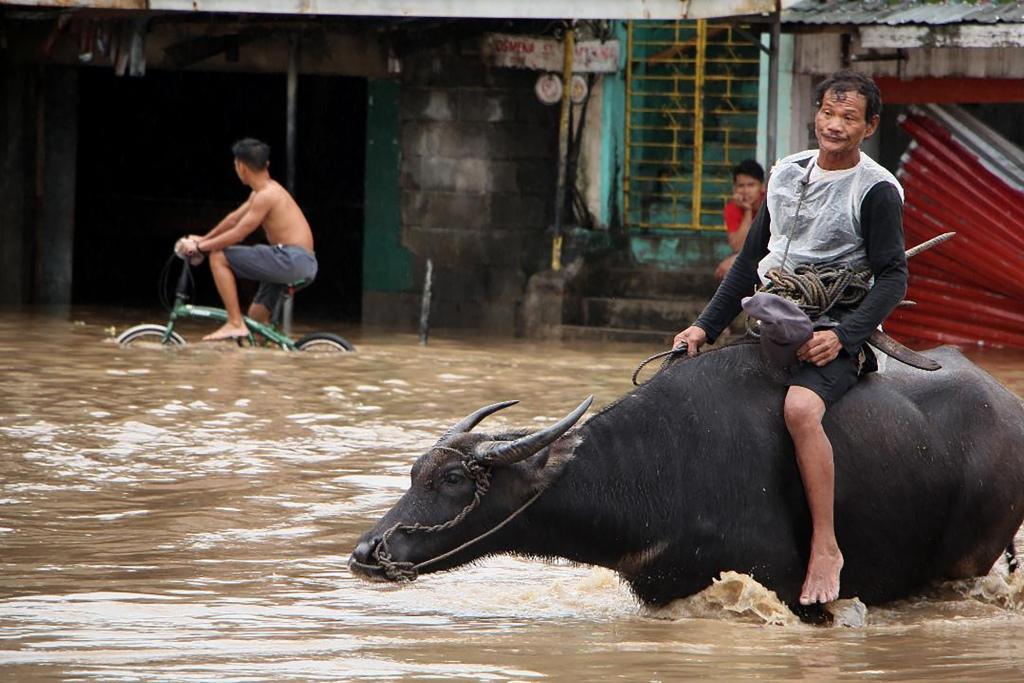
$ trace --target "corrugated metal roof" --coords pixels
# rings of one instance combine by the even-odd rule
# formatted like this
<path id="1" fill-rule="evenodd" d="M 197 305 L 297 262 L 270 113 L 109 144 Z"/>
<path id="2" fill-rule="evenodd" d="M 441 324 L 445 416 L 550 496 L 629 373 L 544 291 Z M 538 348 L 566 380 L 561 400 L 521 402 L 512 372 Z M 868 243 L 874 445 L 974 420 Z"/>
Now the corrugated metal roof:
<path id="1" fill-rule="evenodd" d="M 932 25 L 970 23 L 1024 23 L 1024 1 L 939 2 L 916 0 L 802 0 L 782 11 L 782 23 L 825 24 L 928 24 Z"/>

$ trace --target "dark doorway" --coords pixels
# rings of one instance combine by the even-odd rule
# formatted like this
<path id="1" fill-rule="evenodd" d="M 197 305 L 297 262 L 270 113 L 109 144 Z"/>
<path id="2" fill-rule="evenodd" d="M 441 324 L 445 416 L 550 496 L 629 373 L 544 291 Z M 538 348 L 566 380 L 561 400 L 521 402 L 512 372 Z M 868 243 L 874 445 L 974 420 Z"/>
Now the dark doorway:
<path id="1" fill-rule="evenodd" d="M 286 78 L 282 75 L 152 71 L 142 78 L 117 78 L 109 70 L 86 69 L 81 74 L 73 303 L 150 307 L 158 302 L 158 276 L 178 236 L 206 232 L 246 198 L 248 191 L 234 175 L 230 146 L 239 137 L 257 137 L 272 145 L 271 174 L 285 184 Z M 361 301 L 366 87 L 365 79 L 322 76 L 300 76 L 298 87 L 296 198 L 313 228 L 319 267 L 317 281 L 297 298 L 297 312 L 337 320 L 358 321 Z M 205 266 L 197 272 L 197 301 L 217 305 L 217 294 Z M 242 288 L 243 300 L 252 288 Z"/>

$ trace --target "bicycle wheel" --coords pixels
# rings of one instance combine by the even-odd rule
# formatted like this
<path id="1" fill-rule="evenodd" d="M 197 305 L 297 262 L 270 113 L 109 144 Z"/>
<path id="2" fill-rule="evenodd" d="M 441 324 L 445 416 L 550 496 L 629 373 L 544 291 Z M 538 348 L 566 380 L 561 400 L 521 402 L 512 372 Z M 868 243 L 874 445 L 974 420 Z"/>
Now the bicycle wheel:
<path id="1" fill-rule="evenodd" d="M 315 332 L 306 335 L 296 342 L 296 347 L 299 351 L 322 353 L 347 352 L 355 351 L 355 347 L 349 342 L 341 336 L 330 333 L 320 332 Z"/>
<path id="2" fill-rule="evenodd" d="M 116 338 L 117 343 L 123 346 L 130 346 L 136 344 L 162 344 L 167 331 L 166 326 L 155 324 L 141 324 L 124 331 Z M 173 330 L 165 343 L 169 346 L 182 346 L 186 344 L 186 340 Z"/>

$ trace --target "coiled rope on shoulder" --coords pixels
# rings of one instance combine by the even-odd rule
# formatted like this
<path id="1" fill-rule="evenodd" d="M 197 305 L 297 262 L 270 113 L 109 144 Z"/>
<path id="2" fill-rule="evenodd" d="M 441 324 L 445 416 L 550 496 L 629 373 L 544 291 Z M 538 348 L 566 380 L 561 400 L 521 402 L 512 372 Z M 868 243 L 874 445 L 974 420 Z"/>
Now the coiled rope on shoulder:
<path id="1" fill-rule="evenodd" d="M 779 268 L 772 268 L 765 275 L 767 282 L 759 291 L 778 295 L 795 303 L 814 321 L 829 312 L 836 305 L 847 307 L 856 306 L 864 299 L 871 287 L 871 271 L 867 268 L 855 271 L 847 266 L 816 266 L 812 264 L 797 265 L 793 272 L 787 272 Z"/>
<path id="2" fill-rule="evenodd" d="M 813 321 L 828 313 L 835 306 L 854 307 L 863 301 L 871 287 L 871 272 L 869 268 L 854 270 L 845 265 L 816 266 L 811 264 L 797 265 L 792 274 L 780 268 L 769 269 L 764 278 L 769 282 L 759 290 L 786 298 L 798 305 Z M 868 341 L 887 354 L 913 367 L 928 370 L 939 369 L 939 364 L 899 344 L 880 331 L 876 331 Z M 658 371 L 670 365 L 686 347 L 682 346 L 647 357 L 633 372 L 632 383 L 638 386 L 637 378 L 641 370 L 655 359 L 667 356 Z M 905 257 L 909 259 L 954 237 L 956 233 L 952 231 L 937 235 L 905 251 Z M 747 327 L 752 336 L 759 336 L 752 328 L 749 317 Z M 913 305 L 913 301 L 901 301 L 899 306 Z"/>
<path id="3" fill-rule="evenodd" d="M 867 268 L 855 271 L 846 266 L 816 266 L 812 264 L 804 264 L 796 267 L 792 273 L 776 268 L 770 269 L 766 275 L 767 283 L 759 291 L 775 294 L 794 302 L 813 320 L 820 318 L 837 305 L 854 307 L 862 301 L 870 289 L 871 271 Z M 655 374 L 663 370 L 688 348 L 683 344 L 672 349 L 655 354 L 642 361 L 634 371 L 631 379 L 634 386 L 639 386 L 637 379 L 643 368 L 658 358 L 665 358 Z M 749 319 L 748 328 L 755 337 L 757 332 L 750 329 Z"/>
<path id="4" fill-rule="evenodd" d="M 834 265 L 816 266 L 812 264 L 802 264 L 795 267 L 792 273 L 779 268 L 769 269 L 765 276 L 768 281 L 759 291 L 775 294 L 793 301 L 814 321 L 824 315 L 835 306 L 852 307 L 857 305 L 864 299 L 871 287 L 872 274 L 870 268 L 854 270 L 847 265 Z M 951 239 L 956 233 L 951 231 L 933 237 L 905 251 L 907 259 Z"/>

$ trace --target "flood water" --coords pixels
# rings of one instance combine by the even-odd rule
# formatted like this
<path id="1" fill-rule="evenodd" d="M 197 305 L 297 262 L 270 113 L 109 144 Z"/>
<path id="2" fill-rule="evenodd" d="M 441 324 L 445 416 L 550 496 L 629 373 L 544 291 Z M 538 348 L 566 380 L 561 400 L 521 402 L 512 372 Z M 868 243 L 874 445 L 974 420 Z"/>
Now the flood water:
<path id="1" fill-rule="evenodd" d="M 109 337 L 128 322 L 107 311 L 58 316 L 5 312 L 0 321 L 0 680 L 217 681 L 397 679 L 669 681 L 683 678 L 940 679 L 1020 680 L 1024 673 L 1024 585 L 996 570 L 984 579 L 939 587 L 924 597 L 869 610 L 863 628 L 804 626 L 747 577 L 727 577 L 714 589 L 655 613 L 642 608 L 607 570 L 498 557 L 452 573 L 426 576 L 406 587 L 366 583 L 350 575 L 345 562 L 355 542 L 407 487 L 409 466 L 450 424 L 483 404 L 516 397 L 523 403 L 488 419 L 488 424 L 527 427 L 560 417 L 591 392 L 599 407 L 627 391 L 636 362 L 658 350 L 642 346 L 545 343 L 439 334 L 423 349 L 414 335 L 339 330 L 358 344 L 358 354 L 323 356 L 197 344 L 180 349 L 120 348 Z M 1019 395 L 1024 395 L 1024 352 L 968 352 Z"/>

